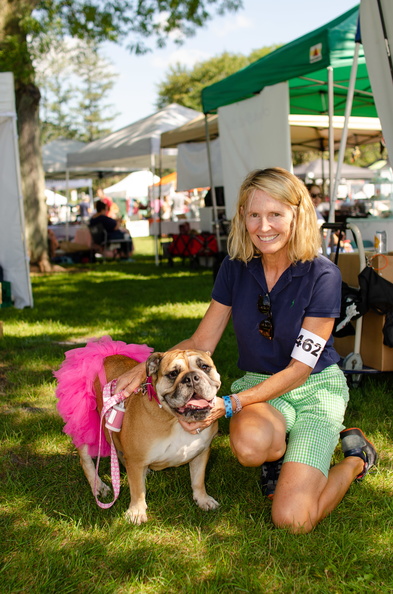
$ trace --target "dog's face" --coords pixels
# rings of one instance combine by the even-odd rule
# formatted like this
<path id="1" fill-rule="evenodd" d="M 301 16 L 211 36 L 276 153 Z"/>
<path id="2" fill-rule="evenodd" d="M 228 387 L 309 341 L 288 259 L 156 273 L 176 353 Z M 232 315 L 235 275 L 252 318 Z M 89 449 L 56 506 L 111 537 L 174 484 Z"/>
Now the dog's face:
<path id="1" fill-rule="evenodd" d="M 182 417 L 189 422 L 200 421 L 207 417 L 214 405 L 216 395 L 221 385 L 220 377 L 209 354 L 203 351 L 191 350 L 175 350 L 164 353 L 153 353 L 146 362 L 147 375 L 152 377 L 152 382 L 162 405 L 169 408 L 171 412 Z"/>

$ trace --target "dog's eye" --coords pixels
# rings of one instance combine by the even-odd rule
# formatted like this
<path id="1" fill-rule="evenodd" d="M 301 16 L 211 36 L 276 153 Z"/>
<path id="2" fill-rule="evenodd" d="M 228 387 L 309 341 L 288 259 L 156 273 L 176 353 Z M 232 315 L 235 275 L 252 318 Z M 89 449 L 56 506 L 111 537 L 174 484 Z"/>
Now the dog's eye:
<path id="1" fill-rule="evenodd" d="M 174 370 L 170 372 L 167 375 L 168 378 L 171 379 L 177 379 L 175 378 L 179 375 L 179 371 L 178 370 Z"/>
<path id="2" fill-rule="evenodd" d="M 205 372 L 207 372 L 212 368 L 209 365 L 205 364 L 201 364 L 200 367 L 201 370 Z"/>

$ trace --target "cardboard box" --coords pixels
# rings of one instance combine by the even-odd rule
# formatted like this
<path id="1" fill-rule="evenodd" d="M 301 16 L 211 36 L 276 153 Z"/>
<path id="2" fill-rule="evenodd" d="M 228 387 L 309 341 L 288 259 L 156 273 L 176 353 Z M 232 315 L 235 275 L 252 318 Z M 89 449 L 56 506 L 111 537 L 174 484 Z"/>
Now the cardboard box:
<path id="1" fill-rule="evenodd" d="M 385 321 L 385 316 L 382 316 L 370 310 L 363 318 L 361 339 L 360 346 L 360 353 L 364 366 L 372 368 L 381 371 L 393 371 L 393 348 L 383 345 L 383 328 Z M 360 271 L 359 258 L 358 253 L 344 253 L 339 255 L 338 263 L 344 282 L 353 287 L 359 287 L 358 276 Z M 389 252 L 389 254 L 381 254 L 375 255 L 372 259 L 372 267 L 385 279 L 393 283 L 393 253 Z M 354 351 L 354 336 L 340 338 L 335 338 L 333 345 L 342 358 Z M 373 253 L 366 253 L 366 256 L 372 257 Z"/>
<path id="2" fill-rule="evenodd" d="M 352 287 L 359 287 L 358 276 L 360 272 L 360 262 L 358 252 L 354 252 L 352 253 L 345 253 L 339 254 L 338 262 L 338 266 L 341 272 L 343 281 Z M 388 254 L 381 254 L 375 255 L 374 253 L 366 251 L 366 260 L 372 258 L 371 263 L 373 268 L 384 278 L 393 284 L 393 252 L 389 252 Z M 335 259 L 335 254 L 331 254 L 330 258 L 333 262 Z"/>
<path id="3" fill-rule="evenodd" d="M 363 318 L 362 323 L 362 329 L 360 347 L 360 353 L 364 366 L 372 368 L 381 371 L 393 371 L 393 348 L 383 345 L 383 328 L 385 321 L 385 316 L 380 315 L 370 310 Z M 342 358 L 354 351 L 354 335 L 341 338 L 334 338 L 334 347 Z"/>

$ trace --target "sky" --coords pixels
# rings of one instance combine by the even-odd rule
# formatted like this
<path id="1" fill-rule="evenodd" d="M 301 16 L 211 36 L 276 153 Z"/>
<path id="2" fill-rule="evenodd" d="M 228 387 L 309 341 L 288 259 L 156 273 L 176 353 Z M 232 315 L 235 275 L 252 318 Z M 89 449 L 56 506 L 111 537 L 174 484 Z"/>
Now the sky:
<path id="1" fill-rule="evenodd" d="M 203 61 L 226 52 L 248 55 L 255 49 L 276 44 L 285 44 L 327 23 L 360 3 L 354 0 L 250 0 L 243 0 L 243 8 L 236 13 L 229 13 L 224 16 L 214 16 L 204 27 L 197 30 L 195 36 L 188 38 L 182 46 L 177 46 L 170 39 L 165 49 L 156 49 L 144 56 L 134 56 L 122 47 L 107 44 L 102 54 L 113 62 L 113 69 L 118 75 L 114 87 L 104 103 L 112 105 L 111 113 L 119 113 L 111 125 L 113 130 L 117 130 L 157 111 L 155 104 L 158 94 L 157 85 L 165 79 L 169 66 L 178 63 L 191 67 L 197 62 Z"/>

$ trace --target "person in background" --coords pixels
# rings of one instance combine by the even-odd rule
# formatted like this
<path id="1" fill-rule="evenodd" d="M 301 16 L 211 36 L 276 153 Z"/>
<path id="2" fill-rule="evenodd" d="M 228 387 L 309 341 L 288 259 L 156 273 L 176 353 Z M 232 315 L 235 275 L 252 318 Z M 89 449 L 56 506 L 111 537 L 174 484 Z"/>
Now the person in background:
<path id="1" fill-rule="evenodd" d="M 353 481 L 362 479 L 376 463 L 378 454 L 359 428 L 344 429 L 343 420 L 348 400 L 348 389 L 345 376 L 338 366 L 339 356 L 333 347 L 332 332 L 335 318 L 340 316 L 341 276 L 338 267 L 319 253 L 321 242 L 314 206 L 305 185 L 296 177 L 280 167 L 253 171 L 243 180 L 228 242 L 228 255 L 221 264 L 214 286 L 210 305 L 194 334 L 173 348 L 206 350 L 213 353 L 231 317 L 239 351 L 238 367 L 246 373 L 231 385 L 232 394 L 218 398 L 208 418 L 200 423 L 186 423 L 180 416 L 179 421 L 186 431 L 197 434 L 223 415 L 230 419 L 230 446 L 238 461 L 246 467 L 261 467 L 261 491 L 272 500 L 272 520 L 275 525 L 295 533 L 308 533 L 338 505 Z M 118 378 L 116 390 L 130 394 L 146 380 L 145 364 L 141 364 Z M 344 458 L 330 469 L 331 460 L 340 436 Z"/>
<path id="2" fill-rule="evenodd" d="M 116 220 L 119 218 L 119 208 L 118 206 L 110 197 L 106 196 L 102 188 L 98 188 L 97 191 L 97 195 L 98 199 L 105 203 L 108 207 L 107 217 L 108 216 Z"/>
<path id="3" fill-rule="evenodd" d="M 78 206 L 79 208 L 78 218 L 81 222 L 85 223 L 88 222 L 90 213 L 89 197 L 88 196 L 84 194 L 81 201 L 80 201 Z"/>
<path id="4" fill-rule="evenodd" d="M 109 207 L 103 200 L 97 200 L 95 204 L 96 212 L 91 218 L 89 222 L 90 227 L 100 223 L 107 233 L 108 239 L 113 241 L 126 239 L 125 231 L 120 228 L 119 222 L 110 217 L 109 216 Z M 121 243 L 121 247 L 119 252 L 121 259 L 127 259 L 133 254 L 133 244 L 131 236 L 128 241 Z"/>
<path id="5" fill-rule="evenodd" d="M 322 203 L 323 199 L 323 195 L 321 189 L 318 185 L 314 184 L 307 184 L 306 187 L 308 191 L 312 201 L 314 205 L 317 218 L 318 226 L 322 226 L 326 221 L 320 210 L 318 208 L 321 203 Z"/>

